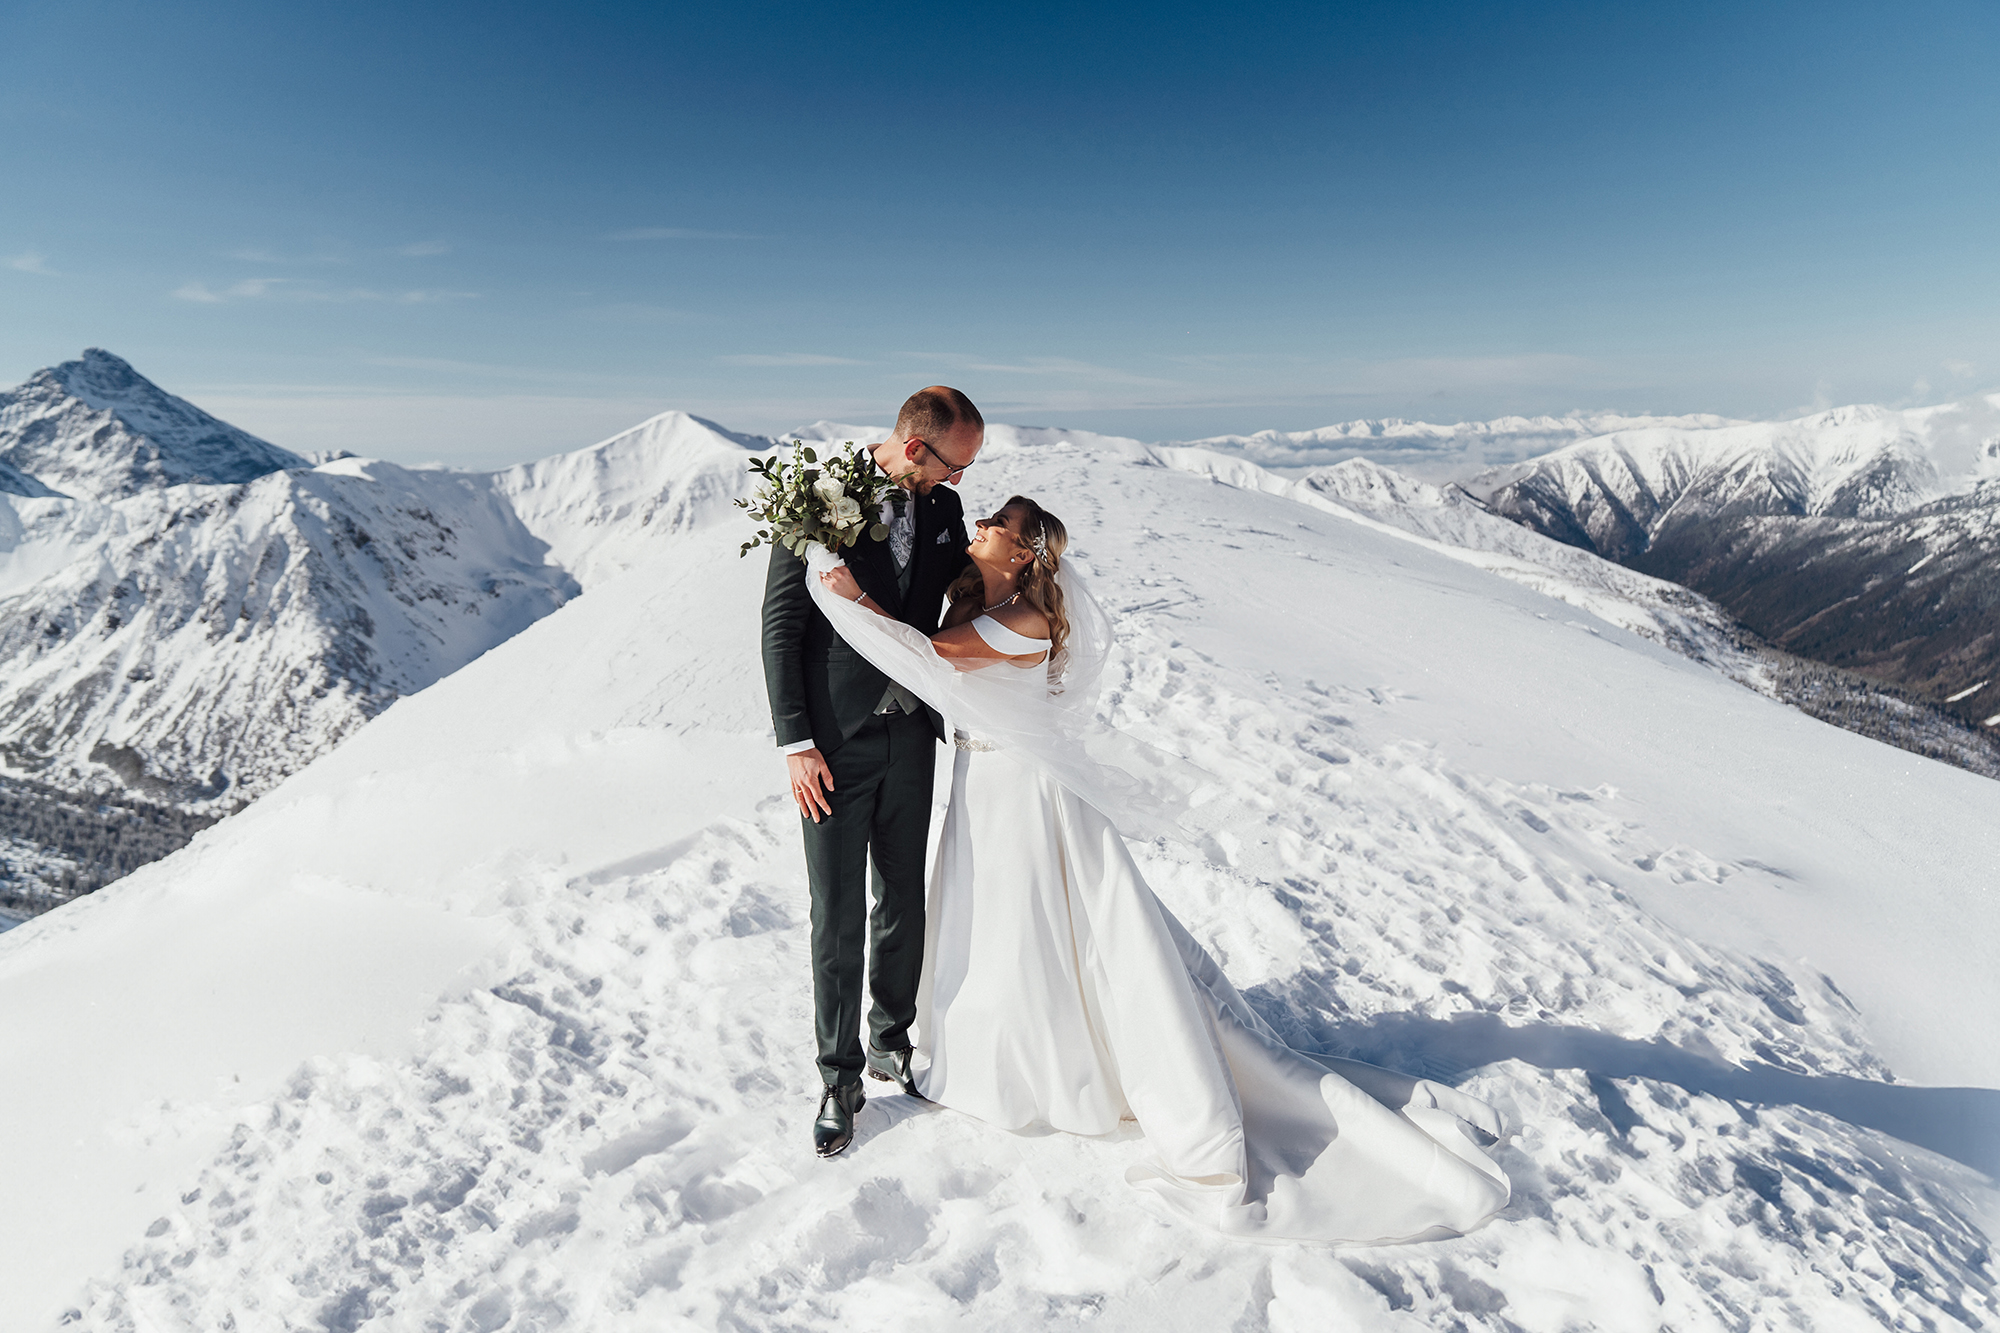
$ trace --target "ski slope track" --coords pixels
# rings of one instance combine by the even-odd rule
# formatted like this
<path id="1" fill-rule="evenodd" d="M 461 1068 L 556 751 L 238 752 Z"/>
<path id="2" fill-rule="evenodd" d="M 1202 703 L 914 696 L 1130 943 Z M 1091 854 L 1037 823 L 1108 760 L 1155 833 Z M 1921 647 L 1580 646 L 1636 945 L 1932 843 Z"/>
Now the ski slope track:
<path id="1" fill-rule="evenodd" d="M 1368 469 L 1301 484 L 1220 455 L 998 428 L 966 488 L 969 513 L 1021 491 L 1046 497 L 1121 629 L 1105 713 L 1210 775 L 1188 839 L 1134 848 L 1154 888 L 1289 1040 L 1452 1080 L 1504 1109 L 1514 1130 L 1495 1150 L 1516 1188 L 1507 1212 L 1469 1237 L 1415 1246 L 1349 1250 L 1237 1244 L 1162 1217 L 1122 1181 L 1145 1141 L 1006 1134 L 899 1095 L 871 1095 L 846 1156 L 814 1160 L 806 885 L 756 663 L 762 560 L 740 560 L 724 497 L 697 497 L 642 558 L 377 719 L 180 853 L 0 937 L 0 1134 L 0 1323 L 11 1329 L 647 1330 L 835 1328 L 894 1320 L 922 1328 L 1816 1330 L 1991 1327 L 2000 995 L 1989 957 L 1999 919 L 2000 785 L 1812 721 L 1657 641 L 1669 612 L 1694 636 L 1703 616 L 1601 570 L 1540 564 L 1534 543 Z M 580 506 L 564 521 L 611 561 L 613 523 Z"/>

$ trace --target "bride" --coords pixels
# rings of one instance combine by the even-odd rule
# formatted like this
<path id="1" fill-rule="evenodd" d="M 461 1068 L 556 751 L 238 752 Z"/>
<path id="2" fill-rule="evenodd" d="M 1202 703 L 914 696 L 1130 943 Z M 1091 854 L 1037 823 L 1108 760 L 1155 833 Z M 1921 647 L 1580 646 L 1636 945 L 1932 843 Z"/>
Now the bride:
<path id="1" fill-rule="evenodd" d="M 1247 1239 L 1379 1242 L 1424 1239 L 1469 1231 L 1507 1203 L 1508 1178 L 1478 1147 L 1502 1133 L 1497 1112 L 1454 1090 L 1363 1064 L 1291 1050 L 1251 1008 L 1145 883 L 1111 815 L 1135 832 L 1171 823 L 1130 744 L 1094 719 L 1094 686 L 1110 650 L 1109 620 L 1063 559 L 1065 528 L 1032 500 L 1017 495 L 978 528 L 941 629 L 930 638 L 878 611 L 843 566 L 816 550 L 813 598 L 851 647 L 950 718 L 958 729 L 951 792 L 931 884 L 913 1092 L 1007 1130 L 1038 1126 L 1102 1136 L 1135 1121 L 1150 1151 L 1126 1176 L 1192 1220 Z"/>

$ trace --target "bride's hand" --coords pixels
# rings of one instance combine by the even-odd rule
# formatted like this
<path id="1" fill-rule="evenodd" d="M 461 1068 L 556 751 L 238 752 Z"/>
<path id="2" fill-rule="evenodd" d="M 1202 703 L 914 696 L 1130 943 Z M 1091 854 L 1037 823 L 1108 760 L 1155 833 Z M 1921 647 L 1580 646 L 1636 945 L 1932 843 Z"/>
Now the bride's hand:
<path id="1" fill-rule="evenodd" d="M 850 569 L 843 565 L 819 575 L 823 585 L 834 594 L 850 601 L 857 601 L 862 594 L 861 590 Z"/>

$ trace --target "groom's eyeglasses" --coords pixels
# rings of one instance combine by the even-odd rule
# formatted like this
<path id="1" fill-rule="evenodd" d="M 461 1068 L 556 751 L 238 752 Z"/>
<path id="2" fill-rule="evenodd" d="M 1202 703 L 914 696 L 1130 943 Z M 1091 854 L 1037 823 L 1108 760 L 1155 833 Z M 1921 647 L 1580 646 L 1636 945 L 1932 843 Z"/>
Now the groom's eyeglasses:
<path id="1" fill-rule="evenodd" d="M 973 463 L 969 462 L 963 465 L 955 465 L 940 455 L 928 442 L 919 437 L 915 440 L 940 464 L 949 469 L 944 479 L 947 483 L 956 485 Z"/>

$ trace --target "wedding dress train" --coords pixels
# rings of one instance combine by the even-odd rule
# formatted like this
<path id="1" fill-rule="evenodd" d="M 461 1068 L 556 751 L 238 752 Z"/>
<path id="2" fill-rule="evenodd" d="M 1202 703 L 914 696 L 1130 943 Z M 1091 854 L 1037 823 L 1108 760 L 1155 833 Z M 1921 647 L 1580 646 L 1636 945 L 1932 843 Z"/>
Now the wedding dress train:
<path id="1" fill-rule="evenodd" d="M 931 1100 L 1010 1130 L 1041 1125 L 1087 1135 L 1106 1134 L 1135 1119 L 1152 1159 L 1127 1176 L 1194 1221 L 1249 1238 L 1363 1242 L 1426 1238 L 1468 1231 L 1507 1203 L 1508 1181 L 1470 1136 L 1493 1140 L 1503 1127 L 1492 1109 L 1452 1090 L 1364 1065 L 1291 1051 L 1242 999 L 1210 958 L 1148 889 L 1120 834 L 1104 816 L 1017 754 L 961 739 L 931 887 L 924 973 L 918 1001 L 919 1090 Z M 1043 668 L 999 665 L 967 678 L 968 689 L 1045 688 Z"/>

